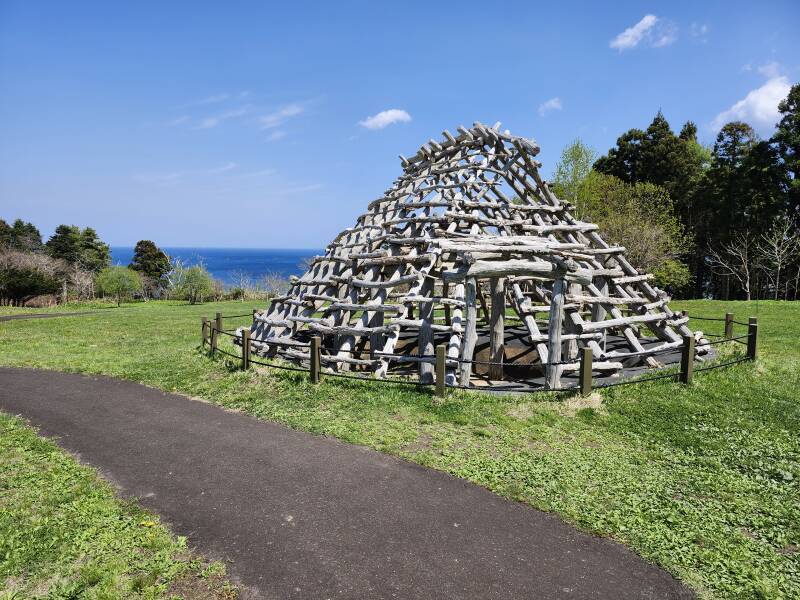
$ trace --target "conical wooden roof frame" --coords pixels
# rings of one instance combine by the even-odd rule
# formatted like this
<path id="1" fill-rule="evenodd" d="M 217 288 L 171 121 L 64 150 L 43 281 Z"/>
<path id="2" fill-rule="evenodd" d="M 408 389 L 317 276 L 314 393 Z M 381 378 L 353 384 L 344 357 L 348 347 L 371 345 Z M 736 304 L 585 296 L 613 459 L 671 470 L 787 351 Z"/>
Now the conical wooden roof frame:
<path id="1" fill-rule="evenodd" d="M 631 362 L 659 366 L 655 353 L 680 346 L 689 331 L 686 317 L 669 309 L 667 294 L 650 284 L 652 275 L 640 272 L 624 258 L 625 249 L 605 243 L 596 225 L 577 220 L 570 211 L 573 207 L 557 198 L 538 174 L 537 143 L 476 122 L 470 129 L 459 127 L 457 137 L 444 130 L 442 141 L 429 140 L 411 159 L 400 157 L 404 174 L 356 220 L 355 226 L 342 231 L 312 263 L 304 276 L 292 278 L 289 293 L 272 300 L 268 309 L 255 315 L 250 337 L 255 352 L 300 363 L 309 361 L 308 339 L 310 334 L 324 337 L 323 367 L 338 370 L 358 369 L 385 378 L 396 363 L 419 362 L 419 378 L 424 381 L 432 379 L 434 339 L 447 341 L 447 385 L 469 385 L 476 338 L 481 282 L 488 280 L 493 308 L 491 317 L 484 312 L 492 337 L 492 360 L 503 361 L 503 316 L 508 309 L 517 314 L 527 330 L 527 340 L 545 366 L 547 386 L 559 389 L 563 372 L 578 369 L 577 347 L 591 347 L 595 370 L 619 374 Z M 608 330 L 624 338 L 629 352 L 606 351 L 599 341 Z M 411 331 L 418 341 L 415 357 L 396 354 L 398 339 Z M 638 328 L 647 327 L 660 342 L 645 349 Z M 535 313 L 548 313 L 547 325 L 536 320 Z M 445 324 L 436 316 L 442 308 L 449 312 Z"/>

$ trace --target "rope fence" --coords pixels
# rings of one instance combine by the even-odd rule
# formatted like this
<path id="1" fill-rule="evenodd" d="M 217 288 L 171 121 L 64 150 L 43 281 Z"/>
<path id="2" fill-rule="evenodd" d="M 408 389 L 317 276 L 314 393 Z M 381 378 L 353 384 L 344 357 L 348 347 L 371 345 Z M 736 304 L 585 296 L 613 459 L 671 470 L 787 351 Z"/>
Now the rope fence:
<path id="1" fill-rule="evenodd" d="M 667 342 L 667 347 L 627 353 L 601 355 L 604 360 L 618 361 L 634 357 L 681 352 L 680 367 L 678 371 L 617 381 L 593 382 L 593 355 L 590 347 L 580 347 L 578 357 L 567 360 L 532 363 L 509 363 L 448 357 L 446 344 L 436 346 L 436 354 L 399 354 L 371 352 L 369 359 L 360 359 L 367 363 L 386 359 L 410 362 L 433 362 L 435 376 L 432 382 L 398 378 L 375 378 L 337 372 L 325 372 L 326 377 L 422 387 L 435 387 L 435 396 L 444 397 L 447 388 L 482 391 L 481 385 L 462 385 L 456 382 L 445 384 L 447 365 L 470 365 L 544 369 L 561 366 L 578 364 L 578 384 L 566 387 L 550 388 L 544 385 L 538 387 L 514 385 L 495 386 L 498 391 L 531 393 L 579 391 L 581 395 L 588 395 L 592 389 L 601 389 L 625 385 L 632 385 L 667 379 L 673 379 L 685 384 L 691 383 L 694 373 L 713 370 L 756 359 L 757 319 L 752 316 L 747 324 L 734 319 L 730 312 L 724 318 L 704 317 L 690 317 L 698 320 L 724 322 L 725 334 L 708 334 L 712 341 L 704 340 L 700 347 L 714 346 L 731 342 L 746 346 L 745 355 L 720 363 L 695 367 L 696 360 L 695 349 L 697 344 L 694 335 L 683 335 L 680 343 Z M 251 340 L 249 328 L 223 329 L 223 320 L 253 316 L 256 310 L 251 313 L 238 315 L 224 315 L 217 313 L 214 319 L 201 318 L 202 332 L 202 349 L 209 345 L 211 355 L 218 353 L 241 362 L 243 370 L 255 365 L 281 370 L 308 373 L 313 384 L 321 380 L 323 359 L 330 359 L 341 353 L 360 357 L 364 352 L 353 349 L 342 349 L 333 354 L 323 347 L 320 336 L 313 336 L 310 342 L 291 342 Z M 282 345 L 309 350 L 308 356 L 299 355 L 301 359 L 308 358 L 309 368 L 254 359 L 253 344 Z M 219 347 L 219 335 L 224 335 L 234 339 L 234 343 L 242 347 L 241 356 Z M 733 336 L 733 324 L 747 326 L 747 334 Z M 504 380 L 519 384 L 528 380 L 506 376 Z"/>

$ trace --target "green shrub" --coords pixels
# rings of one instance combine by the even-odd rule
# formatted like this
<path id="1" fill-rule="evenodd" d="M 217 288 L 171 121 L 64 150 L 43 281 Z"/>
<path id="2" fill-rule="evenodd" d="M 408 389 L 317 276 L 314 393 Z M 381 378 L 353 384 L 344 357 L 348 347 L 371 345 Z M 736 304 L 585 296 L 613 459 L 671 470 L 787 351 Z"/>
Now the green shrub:
<path id="1" fill-rule="evenodd" d="M 104 268 L 98 275 L 96 281 L 96 285 L 101 292 L 114 296 L 116 300 L 117 306 L 119 306 L 123 297 L 128 297 L 141 288 L 141 279 L 138 273 L 126 267 L 118 266 Z"/>

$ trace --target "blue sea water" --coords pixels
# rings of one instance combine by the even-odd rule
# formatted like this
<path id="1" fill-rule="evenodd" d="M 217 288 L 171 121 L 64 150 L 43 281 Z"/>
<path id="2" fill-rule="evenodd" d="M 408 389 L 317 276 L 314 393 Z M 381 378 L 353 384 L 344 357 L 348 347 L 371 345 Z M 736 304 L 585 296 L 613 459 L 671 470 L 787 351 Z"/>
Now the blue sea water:
<path id="1" fill-rule="evenodd" d="M 187 265 L 203 264 L 212 276 L 224 282 L 225 286 L 233 286 L 236 273 L 243 271 L 248 274 L 253 281 L 257 280 L 267 273 L 277 273 L 284 277 L 292 275 L 300 275 L 306 270 L 301 266 L 302 260 L 323 253 L 318 249 L 258 249 L 166 247 L 162 248 L 170 257 L 180 259 Z M 126 266 L 132 261 L 134 247 L 117 247 L 111 246 L 112 263 Z"/>

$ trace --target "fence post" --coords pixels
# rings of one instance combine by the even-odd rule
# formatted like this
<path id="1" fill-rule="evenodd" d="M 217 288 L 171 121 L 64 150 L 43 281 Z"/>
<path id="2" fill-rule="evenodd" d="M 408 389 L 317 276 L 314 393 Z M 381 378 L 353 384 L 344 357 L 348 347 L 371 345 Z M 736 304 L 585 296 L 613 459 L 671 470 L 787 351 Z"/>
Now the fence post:
<path id="1" fill-rule="evenodd" d="M 321 338 L 318 336 L 312 336 L 310 343 L 310 378 L 312 383 L 316 384 L 320 382 L 320 354 Z"/>
<path id="2" fill-rule="evenodd" d="M 443 343 L 435 347 L 435 397 L 444 398 L 446 394 L 445 378 L 446 374 L 446 354 L 447 348 Z"/>
<path id="3" fill-rule="evenodd" d="M 205 348 L 207 340 L 207 333 L 208 321 L 206 317 L 201 317 L 201 348 Z"/>
<path id="4" fill-rule="evenodd" d="M 580 347 L 580 361 L 579 382 L 580 396 L 587 396 L 591 394 L 592 386 L 592 364 L 593 360 L 592 351 L 590 347 Z"/>
<path id="5" fill-rule="evenodd" d="M 247 327 L 242 330 L 242 369 L 247 370 L 250 365 L 250 331 Z"/>
<path id="6" fill-rule="evenodd" d="M 683 335 L 683 342 L 681 360 L 680 374 L 679 379 L 681 383 L 687 384 L 691 383 L 694 368 L 695 346 L 695 339 L 693 335 Z"/>
<path id="7" fill-rule="evenodd" d="M 725 318 L 724 339 L 731 339 L 733 336 L 733 324 L 734 317 L 733 313 L 726 313 Z"/>
<path id="8" fill-rule="evenodd" d="M 257 307 L 252 309 L 253 320 L 255 320 L 256 315 L 258 311 Z"/>
<path id="9" fill-rule="evenodd" d="M 756 317 L 750 317 L 748 326 L 747 355 L 748 359 L 752 360 L 756 360 L 757 337 L 758 327 Z"/>
<path id="10" fill-rule="evenodd" d="M 221 329 L 222 318 L 221 313 L 216 313 L 216 317 L 213 325 L 211 331 L 211 352 L 213 356 L 215 354 L 217 349 L 219 336 L 219 332 Z"/>

